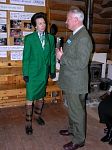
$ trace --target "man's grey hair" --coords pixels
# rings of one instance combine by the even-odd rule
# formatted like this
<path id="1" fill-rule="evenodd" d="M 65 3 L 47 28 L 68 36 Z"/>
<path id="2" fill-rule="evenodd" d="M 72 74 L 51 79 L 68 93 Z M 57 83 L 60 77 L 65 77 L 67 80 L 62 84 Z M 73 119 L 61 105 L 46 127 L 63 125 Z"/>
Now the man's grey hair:
<path id="1" fill-rule="evenodd" d="M 71 7 L 69 11 L 67 12 L 69 13 L 73 13 L 76 18 L 77 16 L 79 20 L 83 22 L 84 18 L 84 14 L 82 10 L 77 7 Z"/>

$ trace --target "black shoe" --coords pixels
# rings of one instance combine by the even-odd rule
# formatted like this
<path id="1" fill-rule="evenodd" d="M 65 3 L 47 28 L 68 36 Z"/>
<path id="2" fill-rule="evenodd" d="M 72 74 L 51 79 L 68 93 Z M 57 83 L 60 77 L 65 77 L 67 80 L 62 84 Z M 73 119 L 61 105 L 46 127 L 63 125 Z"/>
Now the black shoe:
<path id="1" fill-rule="evenodd" d="M 33 132 L 32 126 L 27 126 L 25 127 L 26 133 L 27 135 L 31 135 Z"/>
<path id="2" fill-rule="evenodd" d="M 111 127 L 109 135 L 109 144 L 112 145 L 112 127 Z"/>
<path id="3" fill-rule="evenodd" d="M 112 138 L 110 138 L 109 143 L 111 146 L 112 144 Z"/>
<path id="4" fill-rule="evenodd" d="M 109 137 L 110 136 L 106 135 L 100 139 L 102 140 L 100 141 L 105 142 L 109 142 Z"/>
<path id="5" fill-rule="evenodd" d="M 73 142 L 70 142 L 68 143 L 63 146 L 64 150 L 75 150 L 84 146 L 86 144 L 83 142 L 79 144 L 73 144 Z"/>
<path id="6" fill-rule="evenodd" d="M 45 125 L 45 121 L 40 117 L 39 116 L 36 120 L 39 125 Z"/>

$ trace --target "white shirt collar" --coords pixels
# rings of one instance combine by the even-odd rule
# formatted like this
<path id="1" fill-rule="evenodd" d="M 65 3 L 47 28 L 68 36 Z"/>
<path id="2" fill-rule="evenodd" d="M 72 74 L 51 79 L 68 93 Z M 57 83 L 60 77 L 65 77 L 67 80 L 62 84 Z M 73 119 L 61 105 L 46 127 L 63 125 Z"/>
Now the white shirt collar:
<path id="1" fill-rule="evenodd" d="M 41 35 L 45 35 L 45 32 L 41 33 L 42 32 L 38 32 L 39 38 Z"/>
<path id="2" fill-rule="evenodd" d="M 81 25 L 81 26 L 74 31 L 73 30 L 73 35 L 77 33 L 84 25 Z"/>

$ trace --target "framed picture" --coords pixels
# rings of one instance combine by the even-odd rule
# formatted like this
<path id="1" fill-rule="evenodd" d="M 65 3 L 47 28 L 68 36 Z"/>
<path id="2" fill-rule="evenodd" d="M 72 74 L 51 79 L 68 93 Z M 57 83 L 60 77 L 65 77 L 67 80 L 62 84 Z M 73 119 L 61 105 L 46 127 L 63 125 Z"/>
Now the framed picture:
<path id="1" fill-rule="evenodd" d="M 6 32 L 7 31 L 6 24 L 0 24 L 0 32 Z"/>
<path id="2" fill-rule="evenodd" d="M 24 22 L 24 29 L 27 30 L 31 30 L 32 29 L 32 25 L 33 24 L 29 23 Z"/>
<path id="3" fill-rule="evenodd" d="M 22 27 L 22 23 L 21 20 L 10 20 L 10 28 L 13 28 L 17 29 L 18 27 L 18 29 Z"/>
<path id="4" fill-rule="evenodd" d="M 14 38 L 14 45 L 21 45 L 22 47 L 24 40 L 23 38 L 22 38 Z"/>
<path id="5" fill-rule="evenodd" d="M 17 37 L 15 38 L 20 37 L 23 35 L 21 29 L 11 29 L 10 32 L 10 36 L 13 37 Z"/>
<path id="6" fill-rule="evenodd" d="M 4 46 L 7 45 L 7 38 L 0 38 L 0 46 Z"/>

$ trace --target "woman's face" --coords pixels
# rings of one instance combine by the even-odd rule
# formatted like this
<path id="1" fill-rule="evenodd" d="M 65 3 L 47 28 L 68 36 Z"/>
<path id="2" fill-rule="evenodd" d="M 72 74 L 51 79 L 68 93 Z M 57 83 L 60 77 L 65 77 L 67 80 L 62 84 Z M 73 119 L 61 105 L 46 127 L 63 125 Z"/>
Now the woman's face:
<path id="1" fill-rule="evenodd" d="M 40 18 L 36 19 L 36 30 L 38 30 L 38 32 L 44 32 L 46 28 L 46 24 L 44 19 L 43 18 Z"/>

